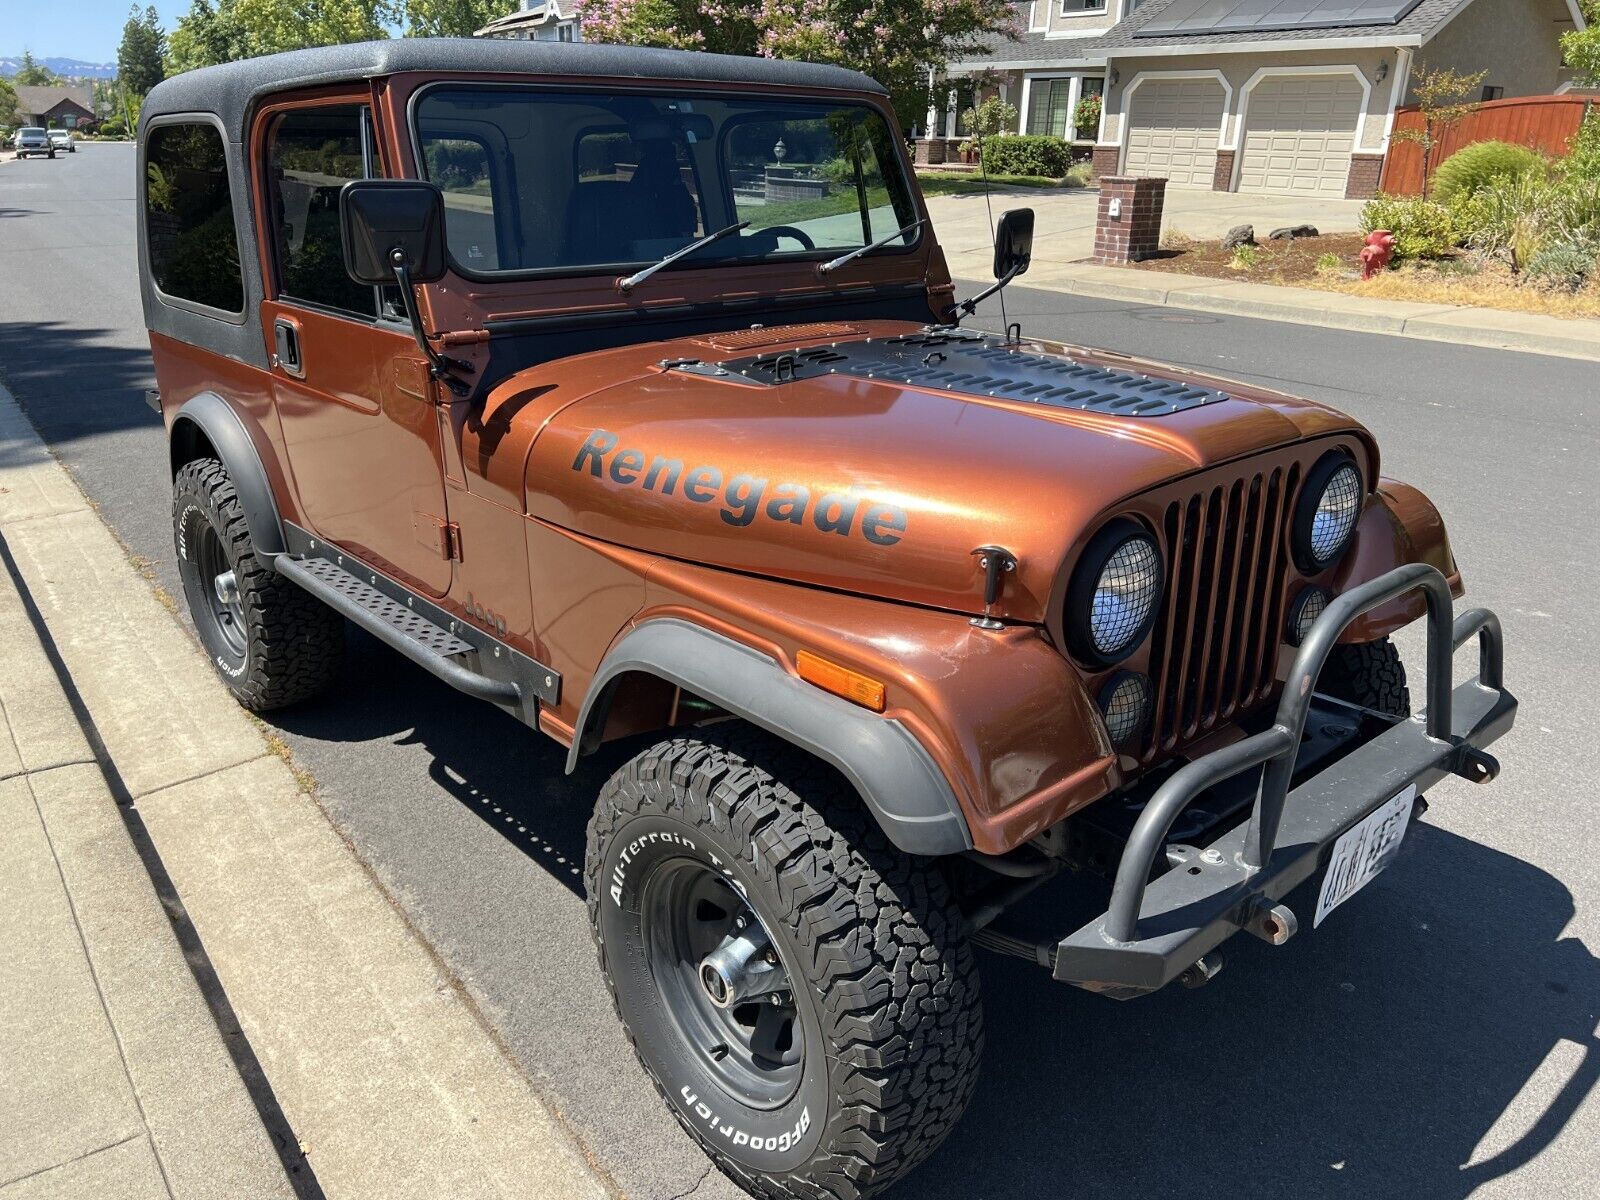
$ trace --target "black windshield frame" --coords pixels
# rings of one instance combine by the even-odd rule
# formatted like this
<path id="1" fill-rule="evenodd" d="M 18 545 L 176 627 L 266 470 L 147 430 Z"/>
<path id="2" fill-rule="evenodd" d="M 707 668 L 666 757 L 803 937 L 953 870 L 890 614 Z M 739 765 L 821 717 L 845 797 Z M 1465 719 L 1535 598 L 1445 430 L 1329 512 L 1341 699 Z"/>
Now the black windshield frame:
<path id="1" fill-rule="evenodd" d="M 892 170 L 912 214 L 925 220 L 905 245 L 891 245 L 870 252 L 863 260 L 914 255 L 923 249 L 927 229 L 926 216 L 909 158 L 888 102 L 860 94 L 806 94 L 702 85 L 673 86 L 667 81 L 634 85 L 620 81 L 583 84 L 438 78 L 416 89 L 406 101 L 407 126 L 417 177 L 427 179 L 421 107 L 430 94 L 441 91 L 491 91 L 560 96 L 635 96 L 690 100 L 701 99 L 740 102 L 765 101 L 776 109 L 859 109 L 883 122 L 891 152 L 880 165 L 886 176 Z M 462 265 L 447 244 L 447 256 L 452 272 L 474 282 L 492 284 L 563 278 L 584 278 L 631 273 L 658 260 L 651 257 L 601 263 L 567 264 L 483 271 Z M 824 261 L 837 256 L 841 248 L 820 248 L 813 250 L 782 251 L 756 256 L 691 257 L 668 271 L 741 267 L 785 266 Z M 725 187 L 729 178 L 725 161 L 726 131 L 736 123 L 731 120 L 717 132 L 718 184 Z M 506 164 L 508 177 L 515 179 L 514 164 Z"/>

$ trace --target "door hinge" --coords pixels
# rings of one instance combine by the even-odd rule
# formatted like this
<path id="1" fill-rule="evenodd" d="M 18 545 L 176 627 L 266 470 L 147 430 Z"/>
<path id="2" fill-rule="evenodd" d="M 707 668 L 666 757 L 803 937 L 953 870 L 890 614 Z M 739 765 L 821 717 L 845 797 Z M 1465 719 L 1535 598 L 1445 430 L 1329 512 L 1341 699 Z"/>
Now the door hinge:
<path id="1" fill-rule="evenodd" d="M 418 543 L 435 551 L 441 559 L 458 561 L 462 559 L 460 528 L 458 524 L 424 513 L 414 513 L 414 528 Z"/>

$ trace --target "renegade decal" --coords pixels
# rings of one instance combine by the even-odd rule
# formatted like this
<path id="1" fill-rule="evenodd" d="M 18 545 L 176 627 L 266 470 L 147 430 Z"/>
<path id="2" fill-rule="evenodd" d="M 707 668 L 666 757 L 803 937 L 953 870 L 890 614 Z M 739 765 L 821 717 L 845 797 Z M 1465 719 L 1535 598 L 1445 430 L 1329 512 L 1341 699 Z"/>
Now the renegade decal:
<path id="1" fill-rule="evenodd" d="M 861 536 L 877 546 L 891 546 L 901 541 L 909 522 L 906 510 L 896 505 L 866 501 L 850 493 L 828 492 L 812 503 L 810 489 L 795 483 L 777 483 L 768 495 L 768 479 L 740 473 L 725 480 L 723 470 L 714 466 L 696 466 L 686 471 L 683 460 L 649 456 L 637 449 L 616 450 L 619 436 L 598 428 L 587 437 L 573 461 L 572 470 L 626 486 L 636 486 L 670 496 L 680 489 L 683 499 L 701 505 L 721 500 L 720 516 L 727 525 L 747 528 L 763 511 L 768 520 L 804 526 L 809 511 L 811 523 L 819 531 L 847 537 L 854 531 L 859 510 Z"/>

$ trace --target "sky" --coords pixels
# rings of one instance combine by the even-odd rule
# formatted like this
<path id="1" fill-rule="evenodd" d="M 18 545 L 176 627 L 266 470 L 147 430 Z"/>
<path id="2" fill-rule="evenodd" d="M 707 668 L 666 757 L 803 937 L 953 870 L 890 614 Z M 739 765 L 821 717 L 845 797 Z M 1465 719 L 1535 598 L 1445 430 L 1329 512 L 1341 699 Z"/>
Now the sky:
<path id="1" fill-rule="evenodd" d="M 70 4 L 54 5 L 31 0 L 0 0 L 0 55 L 15 56 L 27 48 L 37 57 L 67 57 L 95 63 L 113 63 L 129 11 L 131 0 L 74 0 Z M 174 28 L 178 16 L 189 11 L 189 0 L 154 0 L 166 29 Z"/>

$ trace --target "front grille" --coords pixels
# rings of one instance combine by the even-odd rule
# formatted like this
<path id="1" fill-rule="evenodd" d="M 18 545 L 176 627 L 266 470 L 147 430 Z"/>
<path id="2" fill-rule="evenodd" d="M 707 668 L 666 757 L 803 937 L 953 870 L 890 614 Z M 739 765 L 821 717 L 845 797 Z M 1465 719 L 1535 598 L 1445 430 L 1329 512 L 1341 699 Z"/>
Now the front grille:
<path id="1" fill-rule="evenodd" d="M 1151 643 L 1150 671 L 1157 693 L 1144 758 L 1151 761 L 1268 696 L 1274 685 L 1276 660 L 1284 623 L 1283 600 L 1288 562 L 1286 526 L 1300 475 L 1299 465 L 1275 467 L 1168 502 L 1161 519 L 1169 569 L 1167 597 Z"/>

